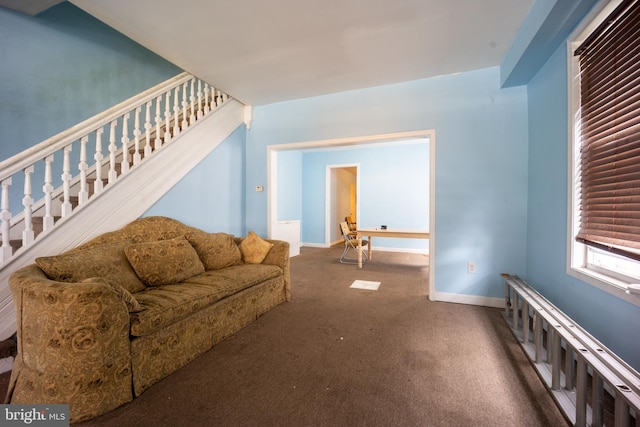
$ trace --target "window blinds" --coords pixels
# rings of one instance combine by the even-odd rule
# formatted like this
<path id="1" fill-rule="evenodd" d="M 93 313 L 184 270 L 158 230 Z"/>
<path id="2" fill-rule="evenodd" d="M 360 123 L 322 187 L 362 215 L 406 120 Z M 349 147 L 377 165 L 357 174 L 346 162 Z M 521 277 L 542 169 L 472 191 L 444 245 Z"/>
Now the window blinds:
<path id="1" fill-rule="evenodd" d="M 640 260 L 640 1 L 625 1 L 612 14 L 574 53 L 579 57 L 580 77 L 580 135 L 581 139 L 579 176 L 580 188 L 580 226 L 576 239 L 583 243 Z"/>

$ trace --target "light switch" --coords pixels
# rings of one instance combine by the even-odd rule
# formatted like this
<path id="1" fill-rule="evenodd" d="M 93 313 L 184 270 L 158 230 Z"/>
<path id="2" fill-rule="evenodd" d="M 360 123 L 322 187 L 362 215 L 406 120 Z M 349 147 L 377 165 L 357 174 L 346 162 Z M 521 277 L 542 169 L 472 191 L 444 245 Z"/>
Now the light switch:
<path id="1" fill-rule="evenodd" d="M 469 261 L 467 264 L 467 272 L 472 274 L 475 273 L 476 273 L 476 264 L 473 262 Z"/>

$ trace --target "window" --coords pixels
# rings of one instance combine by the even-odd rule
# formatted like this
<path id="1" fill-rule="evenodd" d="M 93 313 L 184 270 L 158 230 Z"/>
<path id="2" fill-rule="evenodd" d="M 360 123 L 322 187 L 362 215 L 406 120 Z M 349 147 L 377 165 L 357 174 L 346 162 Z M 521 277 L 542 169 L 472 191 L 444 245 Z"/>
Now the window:
<path id="1" fill-rule="evenodd" d="M 571 175 L 573 184 L 570 247 L 570 273 L 588 282 L 640 305 L 640 296 L 627 296 L 635 291 L 628 285 L 640 283 L 640 0 L 609 2 L 595 18 L 588 18 L 583 30 L 569 44 L 572 99 L 573 134 Z"/>

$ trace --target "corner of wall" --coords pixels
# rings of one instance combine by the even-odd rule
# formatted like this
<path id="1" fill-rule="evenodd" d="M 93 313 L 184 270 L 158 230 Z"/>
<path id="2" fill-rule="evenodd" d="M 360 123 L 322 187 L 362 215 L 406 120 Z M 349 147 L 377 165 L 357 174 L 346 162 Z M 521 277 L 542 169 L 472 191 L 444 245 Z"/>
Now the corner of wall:
<path id="1" fill-rule="evenodd" d="M 573 29 L 598 0 L 536 0 L 518 32 L 500 67 L 501 79 L 501 87 L 508 87 L 526 85 Z"/>

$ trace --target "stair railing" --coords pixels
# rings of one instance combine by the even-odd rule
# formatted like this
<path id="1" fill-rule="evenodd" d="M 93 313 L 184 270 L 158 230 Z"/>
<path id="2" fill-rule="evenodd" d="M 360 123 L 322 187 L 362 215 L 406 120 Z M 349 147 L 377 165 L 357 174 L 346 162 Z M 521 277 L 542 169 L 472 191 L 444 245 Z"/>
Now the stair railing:
<path id="1" fill-rule="evenodd" d="M 36 242 L 38 238 L 53 229 L 56 225 L 108 189 L 119 179 L 229 99 L 228 95 L 188 73 L 183 73 L 82 122 L 0 163 L 0 267 Z M 37 191 L 34 181 L 42 184 L 41 193 Z M 60 177 L 58 181 L 52 179 L 58 172 Z"/>

